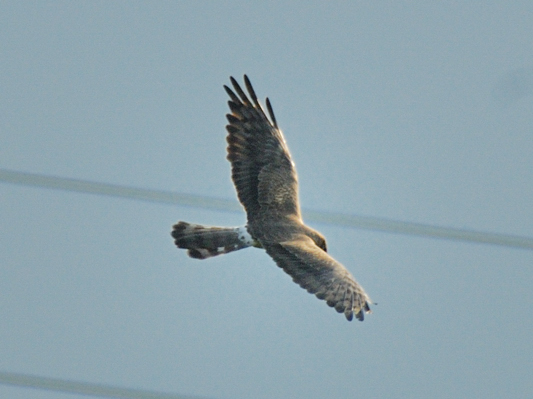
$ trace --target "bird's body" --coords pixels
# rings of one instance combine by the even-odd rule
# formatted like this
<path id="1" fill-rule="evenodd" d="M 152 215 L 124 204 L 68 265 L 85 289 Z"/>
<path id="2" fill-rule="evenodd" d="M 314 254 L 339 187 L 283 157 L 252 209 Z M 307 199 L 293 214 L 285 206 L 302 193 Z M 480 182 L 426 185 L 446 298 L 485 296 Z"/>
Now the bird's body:
<path id="1" fill-rule="evenodd" d="M 227 131 L 228 153 L 227 157 L 232 167 L 232 177 L 239 199 L 247 214 L 247 224 L 243 227 L 229 228 L 205 226 L 179 222 L 173 228 L 172 235 L 177 246 L 188 250 L 189 257 L 203 259 L 252 246 L 264 249 L 284 271 L 290 275 L 296 283 L 309 292 L 324 300 L 351 321 L 354 313 L 359 320 L 364 320 L 364 313 L 370 313 L 370 299 L 346 268 L 327 254 L 326 240 L 322 235 L 304 224 L 301 215 L 298 197 L 298 183 L 296 171 L 283 135 L 277 124 L 270 102 L 267 97 L 266 103 L 270 119 L 265 114 L 246 75 L 244 79 L 250 99 L 235 80 L 231 78 L 234 90 L 224 86 L 230 98 Z"/>

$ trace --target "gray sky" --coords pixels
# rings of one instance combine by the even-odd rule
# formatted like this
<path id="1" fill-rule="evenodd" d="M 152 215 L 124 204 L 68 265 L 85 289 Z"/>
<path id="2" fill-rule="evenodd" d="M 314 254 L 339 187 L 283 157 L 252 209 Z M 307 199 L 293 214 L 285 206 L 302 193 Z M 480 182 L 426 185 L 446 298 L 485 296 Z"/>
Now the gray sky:
<path id="1" fill-rule="evenodd" d="M 301 205 L 311 210 L 332 211 L 533 237 L 533 2 L 305 2 L 208 2 L 0 2 L 0 168 L 231 199 L 236 198 L 225 156 L 225 121 L 228 77 L 248 74 L 261 100 L 269 95 L 299 171 Z M 244 215 L 4 184 L 0 184 L 0 371 L 5 371 L 220 399 L 271 398 L 527 398 L 533 391 L 533 318 L 533 251 L 414 237 L 314 224 L 328 239 L 328 251 L 351 271 L 378 305 L 363 323 L 348 321 L 293 283 L 261 250 L 252 249 L 205 261 L 192 260 L 175 248 L 168 232 L 177 220 L 217 225 L 242 225 Z M 1 398 L 77 398 L 82 396 L 0 386 Z"/>

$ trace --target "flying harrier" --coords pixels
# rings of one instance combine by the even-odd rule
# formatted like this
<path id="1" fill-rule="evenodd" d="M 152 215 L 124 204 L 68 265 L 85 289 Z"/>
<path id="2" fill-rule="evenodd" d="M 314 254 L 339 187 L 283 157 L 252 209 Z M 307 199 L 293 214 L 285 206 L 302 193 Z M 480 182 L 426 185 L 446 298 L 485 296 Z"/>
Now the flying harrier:
<path id="1" fill-rule="evenodd" d="M 279 267 L 292 277 L 293 281 L 332 307 L 351 321 L 354 315 L 362 322 L 365 313 L 370 313 L 371 300 L 347 269 L 328 254 L 325 239 L 321 234 L 305 225 L 302 219 L 299 203 L 297 174 L 282 132 L 279 128 L 268 97 L 266 103 L 270 120 L 266 115 L 246 74 L 244 80 L 249 96 L 245 93 L 234 78 L 230 77 L 234 90 L 224 86 L 230 98 L 228 104 L 231 111 L 228 115 L 227 158 L 231 163 L 232 177 L 239 199 L 247 214 L 247 226 L 234 228 L 204 226 L 181 221 L 174 225 L 171 234 L 178 248 L 187 249 L 191 258 L 204 259 L 252 246 L 265 249 Z"/>

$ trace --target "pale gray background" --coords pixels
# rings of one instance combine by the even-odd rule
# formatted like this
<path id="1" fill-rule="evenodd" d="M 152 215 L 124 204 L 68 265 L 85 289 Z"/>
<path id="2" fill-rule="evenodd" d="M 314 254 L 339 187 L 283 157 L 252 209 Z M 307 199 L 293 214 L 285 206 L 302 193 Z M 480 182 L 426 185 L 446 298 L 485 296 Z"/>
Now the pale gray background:
<path id="1" fill-rule="evenodd" d="M 261 100 L 269 95 L 298 167 L 303 208 L 375 216 L 461 228 L 533 236 L 533 1 L 375 2 L 129 2 L 0 2 L 0 168 L 234 199 L 225 152 L 226 85 L 230 76 L 249 75 Z M 168 232 L 177 220 L 236 226 L 244 222 L 244 215 L 168 206 L 106 197 L 0 184 L 0 370 L 215 398 L 530 398 L 533 392 L 533 255 L 531 251 L 314 225 L 327 236 L 330 253 L 346 265 L 378 304 L 364 323 L 350 322 L 294 284 L 262 251 L 252 249 L 200 263 L 175 248 Z M 67 398 L 80 396 L 0 386 L 0 398 Z"/>

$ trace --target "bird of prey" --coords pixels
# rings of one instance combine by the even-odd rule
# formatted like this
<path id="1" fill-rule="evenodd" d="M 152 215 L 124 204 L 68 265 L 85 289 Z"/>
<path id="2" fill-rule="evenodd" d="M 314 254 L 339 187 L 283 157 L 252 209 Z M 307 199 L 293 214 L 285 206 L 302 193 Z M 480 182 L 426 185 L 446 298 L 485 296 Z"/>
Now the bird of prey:
<path id="1" fill-rule="evenodd" d="M 247 95 L 234 78 L 230 77 L 233 89 L 223 86 L 230 98 L 228 102 L 231 113 L 227 115 L 227 158 L 231 164 L 232 179 L 239 199 L 246 212 L 247 224 L 242 227 L 217 227 L 192 224 L 181 221 L 174 225 L 171 234 L 178 248 L 187 249 L 191 258 L 204 259 L 249 247 L 263 248 L 279 267 L 292 277 L 293 281 L 320 299 L 324 300 L 339 313 L 343 313 L 349 322 L 354 316 L 362 322 L 365 313 L 370 313 L 370 298 L 346 268 L 327 253 L 325 238 L 318 232 L 303 223 L 298 196 L 298 183 L 296 170 L 283 135 L 277 124 L 270 101 L 266 100 L 269 119 L 263 109 L 246 74 L 244 79 Z"/>

